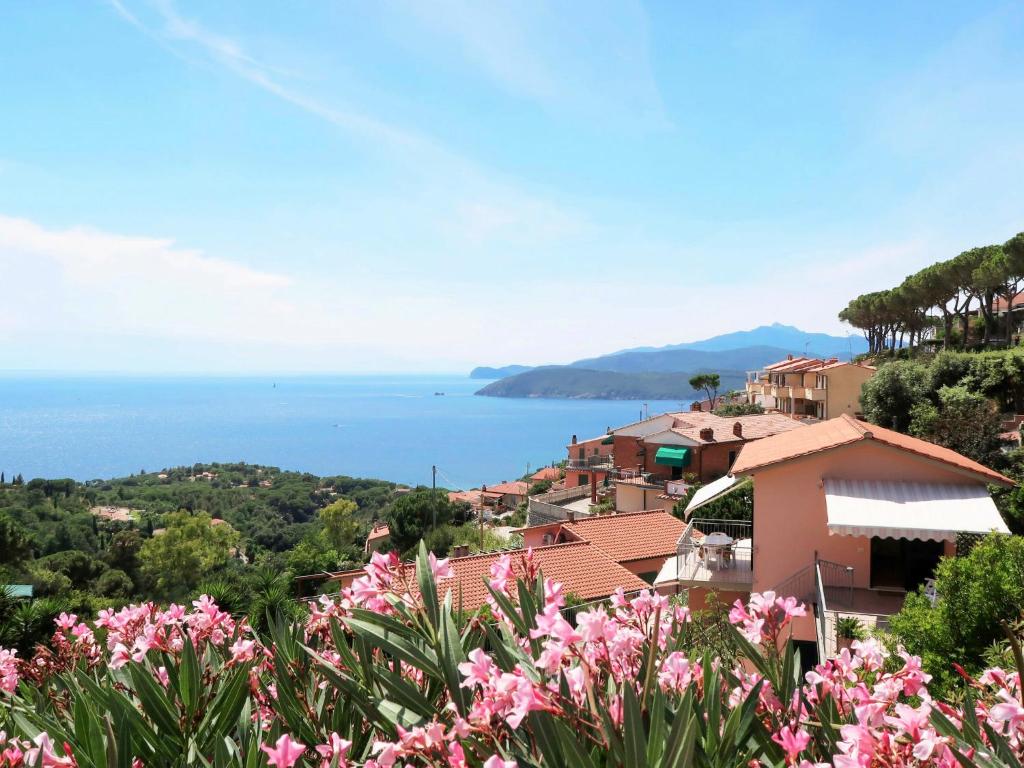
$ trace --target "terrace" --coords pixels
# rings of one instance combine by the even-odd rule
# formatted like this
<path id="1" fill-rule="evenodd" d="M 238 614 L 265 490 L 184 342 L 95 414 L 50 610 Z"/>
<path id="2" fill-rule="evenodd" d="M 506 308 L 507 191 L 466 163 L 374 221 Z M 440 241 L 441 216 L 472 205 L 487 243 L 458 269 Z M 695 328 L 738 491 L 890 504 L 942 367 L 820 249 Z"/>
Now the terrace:
<path id="1" fill-rule="evenodd" d="M 676 577 L 680 583 L 704 586 L 737 586 L 749 588 L 753 580 L 752 537 L 752 524 L 744 521 L 694 518 L 690 520 L 678 542 L 675 560 L 676 568 Z"/>

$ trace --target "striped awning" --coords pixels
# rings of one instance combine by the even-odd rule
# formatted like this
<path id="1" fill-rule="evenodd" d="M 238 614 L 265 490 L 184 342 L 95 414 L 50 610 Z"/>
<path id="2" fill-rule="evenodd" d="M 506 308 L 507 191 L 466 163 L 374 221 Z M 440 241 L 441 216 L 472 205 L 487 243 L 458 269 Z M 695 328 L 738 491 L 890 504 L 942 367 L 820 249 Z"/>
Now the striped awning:
<path id="1" fill-rule="evenodd" d="M 1008 534 L 1008 529 L 985 486 L 980 484 L 956 485 L 886 481 L 872 481 L 825 478 L 824 485 L 829 533 L 837 535 L 955 541 L 958 532 L 983 534 L 993 531 Z"/>
<path id="2" fill-rule="evenodd" d="M 751 482 L 750 477 L 738 478 L 731 475 L 727 475 L 697 489 L 686 508 L 684 515 L 688 518 L 694 511 Z"/>

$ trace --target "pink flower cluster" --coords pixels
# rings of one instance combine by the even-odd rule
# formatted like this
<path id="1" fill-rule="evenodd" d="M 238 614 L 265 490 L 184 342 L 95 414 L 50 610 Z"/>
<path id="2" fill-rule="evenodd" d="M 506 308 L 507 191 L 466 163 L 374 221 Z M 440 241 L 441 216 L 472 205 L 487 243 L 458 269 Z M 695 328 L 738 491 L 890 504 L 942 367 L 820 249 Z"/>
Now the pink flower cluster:
<path id="1" fill-rule="evenodd" d="M 709 686 L 720 685 L 719 698 L 733 708 L 753 701 L 755 714 L 790 767 L 959 766 L 957 741 L 936 729 L 933 714 L 939 712 L 958 727 L 971 717 L 1005 738 L 1019 759 L 1024 753 L 1024 706 L 1019 675 L 995 668 L 966 683 L 974 688 L 975 710 L 967 712 L 931 697 L 921 660 L 899 649 L 894 653 L 874 639 L 859 641 L 813 669 L 791 695 L 772 689 L 766 667 L 740 661 L 727 670 L 718 658 L 709 662 L 689 657 L 680 643 L 694 624 L 688 609 L 650 591 L 628 596 L 620 590 L 606 603 L 578 610 L 570 622 L 562 585 L 547 578 L 536 596 L 538 609 L 525 616 L 505 615 L 518 600 L 517 577 L 535 582 L 539 574 L 528 551 L 516 562 L 508 554 L 494 563 L 488 583 L 500 599 L 492 599 L 491 612 L 512 644 L 503 656 L 476 647 L 459 656 L 457 690 L 440 689 L 427 673 L 372 646 L 370 662 L 400 675 L 421 694 L 436 696 L 436 713 L 418 726 L 340 734 L 326 727 L 304 745 L 288 731 L 259 747 L 266 765 L 278 768 L 305 766 L 352 768 L 402 768 L 416 764 L 453 768 L 517 768 L 516 735 L 531 727 L 532 713 L 547 713 L 562 720 L 573 733 L 594 733 L 606 725 L 623 730 L 623 710 L 632 690 L 642 700 L 644 684 L 656 685 L 667 701 L 678 702 L 689 695 L 708 701 Z M 166 688 L 168 670 L 154 667 L 150 650 L 176 658 L 188 642 L 219 657 L 224 668 L 248 663 L 253 724 L 278 735 L 285 720 L 279 713 L 274 674 L 291 674 L 274 668 L 273 652 L 262 647 L 245 622 L 236 622 L 205 595 L 188 610 L 174 604 L 163 610 L 150 603 L 102 612 L 92 624 L 63 613 L 56 621 L 55 647 L 64 647 L 91 666 L 146 665 Z M 355 608 L 381 613 L 432 635 L 409 570 L 392 555 L 375 554 L 365 573 L 335 600 L 324 596 L 310 606 L 305 638 L 322 658 L 344 672 L 344 659 L 354 659 L 355 647 L 335 648 L 334 619 L 346 635 Z M 743 637 L 776 663 L 793 622 L 808 610 L 792 598 L 766 592 L 735 603 L 728 616 Z M 43 732 L 29 741 L 0 737 L 0 766 L 75 766 L 70 745 L 57 748 Z M 0 690 L 15 696 L 18 682 L 31 664 L 0 648 Z M 826 703 L 838 713 L 838 747 L 824 752 L 818 706 Z M 449 562 L 430 557 L 427 565 L 436 581 L 452 577 Z M 331 682 L 313 667 L 310 690 L 329 698 Z"/>

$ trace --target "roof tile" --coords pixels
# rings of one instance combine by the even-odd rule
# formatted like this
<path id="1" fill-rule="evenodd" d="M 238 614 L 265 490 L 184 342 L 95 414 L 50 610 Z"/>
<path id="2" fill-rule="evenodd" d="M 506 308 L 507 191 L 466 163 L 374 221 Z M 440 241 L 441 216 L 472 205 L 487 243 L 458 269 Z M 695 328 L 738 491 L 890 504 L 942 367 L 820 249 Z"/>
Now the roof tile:
<path id="1" fill-rule="evenodd" d="M 844 414 L 837 418 L 811 425 L 799 430 L 773 436 L 744 445 L 732 469 L 734 475 L 751 473 L 768 466 L 865 440 L 872 440 L 973 473 L 992 483 L 1014 486 L 1013 481 L 999 473 L 952 450 L 920 439 L 878 426 L 859 421 L 848 415 Z"/>

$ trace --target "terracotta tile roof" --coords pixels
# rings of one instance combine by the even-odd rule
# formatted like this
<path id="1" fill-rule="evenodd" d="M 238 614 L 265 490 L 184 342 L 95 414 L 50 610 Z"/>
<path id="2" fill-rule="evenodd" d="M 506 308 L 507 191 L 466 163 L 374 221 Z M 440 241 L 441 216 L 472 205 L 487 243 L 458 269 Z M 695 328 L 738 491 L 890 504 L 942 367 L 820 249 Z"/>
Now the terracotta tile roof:
<path id="1" fill-rule="evenodd" d="M 563 584 L 564 591 L 583 600 L 592 600 L 611 596 L 620 586 L 627 592 L 651 588 L 649 585 L 612 560 L 599 548 L 589 542 L 575 542 L 533 548 L 533 561 L 545 576 Z M 461 597 L 463 610 L 474 610 L 485 605 L 488 594 L 486 581 L 490 576 L 490 566 L 504 554 L 510 554 L 515 575 L 520 576 L 524 573 L 522 559 L 526 550 L 516 550 L 509 552 L 496 552 L 449 559 L 455 575 L 451 578 L 443 580 L 438 584 L 439 597 L 450 590 L 453 597 L 453 605 L 458 606 Z M 410 581 L 414 582 L 411 563 L 408 567 Z"/>
<path id="2" fill-rule="evenodd" d="M 550 481 L 558 481 L 561 477 L 561 470 L 554 467 L 545 467 L 531 475 L 530 479 L 535 482 Z"/>
<path id="3" fill-rule="evenodd" d="M 755 414 L 733 417 L 721 417 L 711 413 L 701 412 L 681 412 L 672 414 L 675 419 L 671 431 L 698 442 L 733 442 L 758 439 L 799 428 L 802 424 L 783 414 Z M 713 428 L 713 436 L 711 441 L 703 440 L 700 435 L 701 429 Z M 735 435 L 734 426 L 738 421 L 741 426 L 742 436 Z"/>
<path id="4" fill-rule="evenodd" d="M 617 563 L 657 557 L 667 557 L 675 554 L 677 542 L 687 524 L 663 510 L 614 514 L 580 519 L 562 524 L 562 529 L 581 539 L 597 546 Z"/>
<path id="5" fill-rule="evenodd" d="M 470 490 L 468 491 L 453 491 L 448 493 L 448 500 L 453 503 L 465 502 L 473 506 L 479 506 L 482 494 L 480 490 Z"/>
<path id="6" fill-rule="evenodd" d="M 822 366 L 820 370 L 824 371 L 845 366 L 858 367 L 867 370 L 875 371 L 877 369 L 873 366 L 862 363 L 857 363 L 850 361 L 835 361 Z"/>
<path id="7" fill-rule="evenodd" d="M 871 440 L 967 471 L 990 483 L 1012 486 L 1014 482 L 1001 474 L 950 449 L 916 438 L 857 420 L 845 414 L 837 418 L 807 426 L 799 430 L 745 444 L 732 469 L 733 475 L 748 474 L 763 468 L 812 454 L 867 440 Z"/>
<path id="8" fill-rule="evenodd" d="M 375 525 L 368 535 L 367 537 L 367 541 L 371 541 L 389 537 L 390 533 L 388 526 L 386 525 Z"/>
<path id="9" fill-rule="evenodd" d="M 1006 310 L 1007 304 L 1006 299 L 1000 296 L 995 298 L 993 309 L 997 312 L 1002 312 Z M 1012 305 L 1015 309 L 1023 305 L 1024 305 L 1024 292 L 1014 294 Z"/>
<path id="10" fill-rule="evenodd" d="M 516 481 L 512 482 L 504 482 L 491 485 L 486 487 L 485 493 L 510 494 L 517 495 L 526 495 L 529 487 L 525 481 Z"/>

